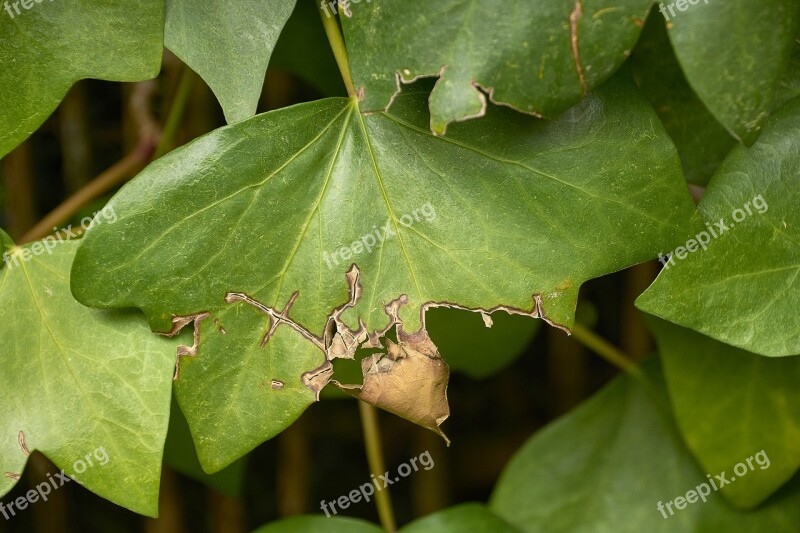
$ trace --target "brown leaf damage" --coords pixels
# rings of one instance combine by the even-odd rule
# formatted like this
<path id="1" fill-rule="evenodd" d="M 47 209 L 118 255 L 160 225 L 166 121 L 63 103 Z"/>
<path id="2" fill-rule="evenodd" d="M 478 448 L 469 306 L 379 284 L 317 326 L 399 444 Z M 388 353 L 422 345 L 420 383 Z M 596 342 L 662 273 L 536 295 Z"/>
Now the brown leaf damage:
<path id="1" fill-rule="evenodd" d="M 574 8 L 570 14 L 569 20 L 570 22 L 570 34 L 572 53 L 575 62 L 576 68 L 581 85 L 583 96 L 586 96 L 588 89 L 580 56 L 580 51 L 578 33 L 578 26 L 583 13 L 583 9 L 582 0 L 576 0 Z"/>

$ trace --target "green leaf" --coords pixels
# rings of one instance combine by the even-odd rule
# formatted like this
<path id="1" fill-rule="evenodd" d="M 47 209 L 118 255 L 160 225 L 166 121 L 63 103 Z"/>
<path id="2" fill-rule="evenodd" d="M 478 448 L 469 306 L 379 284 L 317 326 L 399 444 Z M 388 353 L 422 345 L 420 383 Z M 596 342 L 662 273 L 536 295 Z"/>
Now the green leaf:
<path id="1" fill-rule="evenodd" d="M 429 310 L 426 316 L 426 322 L 431 339 L 437 346 L 451 369 L 456 372 L 462 372 L 474 379 L 484 379 L 496 374 L 511 364 L 522 354 L 538 330 L 539 322 L 524 316 L 516 316 L 501 312 L 485 315 L 490 321 L 490 328 L 480 314 L 445 308 L 434 308 Z"/>
<path id="2" fill-rule="evenodd" d="M 795 318 L 800 302 L 800 211 L 796 207 L 800 201 L 800 100 L 794 100 L 770 118 L 757 143 L 750 148 L 739 146 L 727 158 L 712 180 L 699 208 L 703 218 L 712 228 L 697 238 L 711 242 L 680 260 L 677 252 L 654 283 L 637 301 L 637 306 L 643 311 L 697 331 L 723 342 L 761 355 L 782 356 L 800 353 L 800 325 Z"/>
<path id="3" fill-rule="evenodd" d="M 245 479 L 247 471 L 247 458 L 241 458 L 221 471 L 210 475 L 203 472 L 196 453 L 188 424 L 176 401 L 172 401 L 171 413 L 164 451 L 164 463 L 182 474 L 198 481 L 232 498 L 239 498 L 243 495 Z"/>
<path id="4" fill-rule="evenodd" d="M 480 116 L 485 113 L 487 96 L 494 103 L 507 105 L 524 112 L 554 118 L 607 79 L 626 59 L 636 42 L 651 4 L 651 0 L 600 0 L 589 3 L 582 0 L 494 0 L 488 1 L 443 0 L 435 2 L 422 2 L 410 9 L 404 2 L 376 2 L 350 3 L 351 18 L 342 17 L 354 84 L 363 99 L 362 109 L 366 111 L 386 110 L 402 84 L 421 77 L 438 76 L 439 80 L 430 98 L 430 127 L 434 133 L 443 134 L 450 123 Z"/>
<path id="5" fill-rule="evenodd" d="M 800 24 L 800 4 L 795 0 L 739 0 L 713 1 L 705 0 L 681 12 L 673 9 L 674 16 L 669 16 L 669 33 L 674 49 L 689 82 L 708 108 L 736 138 L 749 142 L 753 139 L 774 107 L 777 87 L 788 66 Z"/>
<path id="6" fill-rule="evenodd" d="M 687 444 L 707 472 L 726 470 L 763 450 L 768 463 L 762 457 L 757 476 L 749 475 L 721 489 L 722 494 L 737 506 L 747 508 L 757 506 L 792 477 L 800 466 L 800 404 L 800 357 L 770 359 L 726 345 L 687 329 L 653 318 L 648 322 L 656 337 L 676 419 Z"/>
<path id="7" fill-rule="evenodd" d="M 139 313 L 98 311 L 81 306 L 71 295 L 68 276 L 78 243 L 47 240 L 50 252 L 39 242 L 14 250 L 0 271 L 0 351 L 0 401 L 3 406 L 0 425 L 5 430 L 0 438 L 0 456 L 2 473 L 21 474 L 27 460 L 20 439 L 21 434 L 28 451 L 39 450 L 69 475 L 74 475 L 85 487 L 99 495 L 136 512 L 152 516 L 157 514 L 162 451 L 169 417 L 171 382 L 175 343 L 152 335 Z M 0 478 L 0 494 L 6 494 L 17 482 L 7 474 Z M 82 472 L 80 462 L 88 453 L 94 465 Z"/>
<path id="8" fill-rule="evenodd" d="M 110 202 L 120 220 L 112 226 L 100 226 L 86 238 L 74 265 L 73 291 L 83 303 L 100 307 L 140 307 L 159 332 L 196 321 L 199 343 L 182 360 L 176 395 L 191 427 L 201 463 L 208 472 L 218 470 L 291 424 L 330 379 L 332 358 L 352 358 L 359 347 L 378 348 L 385 333 L 396 326 L 398 344 L 384 339 L 387 357 L 371 356 L 365 369 L 371 384 L 361 392 L 397 402 L 376 404 L 435 430 L 447 414 L 444 398 L 447 372 L 424 327 L 424 309 L 436 303 L 472 309 L 511 310 L 568 328 L 573 321 L 577 292 L 583 281 L 645 260 L 685 237 L 675 231 L 695 214 L 672 146 L 656 118 L 627 81 L 611 82 L 555 122 L 541 121 L 501 108 L 491 108 L 485 120 L 454 126 L 448 138 L 433 137 L 427 129 L 426 94 L 410 92 L 398 97 L 390 112 L 361 115 L 356 100 L 329 99 L 275 111 L 214 132 L 150 165 Z M 399 374 L 418 379 L 405 390 Z"/>
<path id="9" fill-rule="evenodd" d="M 44 1 L 33 2 L 8 2 L 0 6 L 0 130 L 0 157 L 4 156 L 36 130 L 54 110 L 73 84 L 84 77 L 116 81 L 139 81 L 155 77 L 159 70 L 163 48 L 164 2 L 142 2 L 131 0 L 119 0 L 112 2 L 99 2 L 92 0 Z M 33 5 L 30 9 L 23 8 L 25 3 Z"/>
<path id="10" fill-rule="evenodd" d="M 251 533 L 305 533 L 310 531 L 324 533 L 382 533 L 382 529 L 371 523 L 363 520 L 344 517 L 329 517 L 317 515 L 305 515 L 288 518 L 262 526 Z"/>
<path id="11" fill-rule="evenodd" d="M 401 529 L 400 533 L 459 533 L 467 531 L 471 533 L 514 533 L 521 530 L 513 527 L 488 509 L 484 504 L 468 503 L 446 509 L 414 521 Z"/>
<path id="12" fill-rule="evenodd" d="M 671 47 L 662 16 L 656 9 L 650 16 L 632 56 L 632 70 L 642 94 L 649 100 L 675 144 L 682 161 L 687 182 L 705 186 L 734 145 L 736 141 L 708 110 L 688 84 Z"/>
<path id="13" fill-rule="evenodd" d="M 708 485 L 707 475 L 696 464 L 681 440 L 666 404 L 664 386 L 655 360 L 643 366 L 653 384 L 646 386 L 627 376 L 620 377 L 573 412 L 545 428 L 527 442 L 506 467 L 491 498 L 490 509 L 526 532 L 558 532 L 581 531 L 619 533 L 662 532 L 666 533 L 784 531 L 800 522 L 800 478 L 756 511 L 744 512 L 732 507 Z M 677 509 L 673 500 L 699 488 L 704 482 L 709 493 L 705 503 L 694 494 L 694 503 L 683 502 L 684 509 Z M 766 472 L 757 468 L 747 476 L 758 476 Z M 657 509 L 660 502 L 664 509 L 663 514 Z M 729 464 L 727 480 L 734 465 Z M 674 514 L 669 514 L 668 501 Z"/>
<path id="14" fill-rule="evenodd" d="M 199 2 L 192 0 L 168 0 L 164 44 L 184 62 L 202 77 L 218 98 L 228 123 L 238 122 L 255 115 L 270 56 L 284 25 L 291 14 L 296 0 L 241 0 L 234 2 L 219 0 L 206 0 Z"/>

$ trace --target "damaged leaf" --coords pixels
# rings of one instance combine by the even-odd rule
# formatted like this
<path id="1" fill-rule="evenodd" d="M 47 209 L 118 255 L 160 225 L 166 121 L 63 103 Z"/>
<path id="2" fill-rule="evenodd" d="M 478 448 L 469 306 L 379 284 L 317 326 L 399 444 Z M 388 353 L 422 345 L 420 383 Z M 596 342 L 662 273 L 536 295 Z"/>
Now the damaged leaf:
<path id="1" fill-rule="evenodd" d="M 191 428 L 202 465 L 209 471 L 220 469 L 292 423 L 331 378 L 333 357 L 352 358 L 359 347 L 378 347 L 390 327 L 406 333 L 381 364 L 403 371 L 411 365 L 438 363 L 435 348 L 425 345 L 425 308 L 441 305 L 538 317 L 566 330 L 572 324 L 578 289 L 584 281 L 654 257 L 659 249 L 676 245 L 685 237 L 680 230 L 695 213 L 673 147 L 649 106 L 638 97 L 629 80 L 617 78 L 554 122 L 537 120 L 502 108 L 490 108 L 486 119 L 454 126 L 446 139 L 429 134 L 426 91 L 411 90 L 398 97 L 389 113 L 362 114 L 356 99 L 328 99 L 271 112 L 209 134 L 151 164 L 110 201 L 119 221 L 93 230 L 84 241 L 74 264 L 73 291 L 85 304 L 101 307 L 137 307 L 143 309 L 155 330 L 167 332 L 191 319 L 198 332 L 197 343 L 182 356 L 175 393 Z M 431 400 L 427 419 L 440 421 L 446 413 L 439 400 Z M 440 378 L 426 384 L 432 399 L 444 394 Z M 409 400 L 393 399 L 395 409 L 405 401 L 403 416 L 417 417 Z"/>
<path id="2" fill-rule="evenodd" d="M 215 94 L 221 105 L 228 123 L 238 122 L 255 115 L 270 57 L 281 32 L 295 5 L 295 0 L 240 0 L 233 2 L 214 0 L 168 0 L 164 36 L 164 45 L 202 77 Z"/>
<path id="3" fill-rule="evenodd" d="M 795 99 L 770 118 L 757 142 L 751 147 L 738 146 L 723 163 L 711 181 L 699 208 L 707 227 L 699 229 L 705 234 L 693 238 L 694 245 L 685 244 L 679 258 L 677 253 L 646 292 L 639 297 L 636 305 L 643 311 L 699 332 L 725 343 L 762 355 L 781 356 L 800 354 L 800 324 L 796 319 L 800 301 L 800 189 L 800 99 Z M 700 239 L 707 242 L 703 249 L 697 245 Z M 688 254 L 688 246 L 696 250 Z"/>
<path id="4" fill-rule="evenodd" d="M 351 17 L 342 17 L 354 85 L 361 97 L 363 111 L 385 110 L 400 91 L 402 84 L 423 77 L 439 77 L 430 97 L 430 129 L 442 135 L 450 123 L 483 116 L 487 108 L 487 99 L 538 116 L 554 118 L 611 76 L 625 60 L 635 45 L 651 5 L 651 0 L 533 0 L 440 0 L 415 4 L 413 9 L 403 2 L 365 2 L 350 5 Z"/>
<path id="5" fill-rule="evenodd" d="M 157 515 L 161 459 L 169 419 L 172 364 L 176 343 L 154 336 L 138 313 L 100 311 L 86 308 L 74 300 L 70 292 L 68 276 L 78 242 L 47 242 L 52 253 L 46 253 L 42 242 L 11 250 L 7 264 L 0 263 L 0 401 L 2 406 L 0 426 L 0 494 L 6 494 L 14 487 L 26 464 L 28 452 L 38 450 L 89 490 L 133 511 L 151 516 Z M 8 236 L 0 230 L 0 241 L 10 243 Z M 93 466 L 86 465 L 88 453 L 93 460 Z M 80 460 L 87 469 L 81 472 Z"/>
<path id="6" fill-rule="evenodd" d="M 48 118 L 73 84 L 84 77 L 118 81 L 139 81 L 155 77 L 159 71 L 163 49 L 164 2 L 142 2 L 135 0 L 120 0 L 101 2 L 93 0 L 47 1 L 38 0 L 25 8 L 26 2 L 9 2 L 0 7 L 0 116 L 0 159 L 23 141 Z"/>

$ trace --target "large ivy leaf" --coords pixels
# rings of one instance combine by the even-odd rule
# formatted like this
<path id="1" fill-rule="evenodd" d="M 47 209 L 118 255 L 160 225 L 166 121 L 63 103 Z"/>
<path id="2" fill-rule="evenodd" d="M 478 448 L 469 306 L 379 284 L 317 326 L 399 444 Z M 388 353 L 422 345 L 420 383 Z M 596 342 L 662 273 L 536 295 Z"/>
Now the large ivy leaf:
<path id="1" fill-rule="evenodd" d="M 579 286 L 586 280 L 644 260 L 685 237 L 677 231 L 694 213 L 673 147 L 652 112 L 627 81 L 614 80 L 554 123 L 492 107 L 484 120 L 454 127 L 451 136 L 437 139 L 427 130 L 426 93 L 405 92 L 388 113 L 361 114 L 356 99 L 329 99 L 275 111 L 214 132 L 150 165 L 110 202 L 120 220 L 113 226 L 100 226 L 87 237 L 74 263 L 73 292 L 86 304 L 102 307 L 140 307 L 158 332 L 195 322 L 197 343 L 184 348 L 176 395 L 190 424 L 203 467 L 216 471 L 286 427 L 309 405 L 331 376 L 331 359 L 353 357 L 358 347 L 386 348 L 387 356 L 365 359 L 362 397 L 437 431 L 447 412 L 444 394 L 448 372 L 425 329 L 424 311 L 433 305 L 505 311 L 541 318 L 562 327 L 571 326 Z M 380 338 L 396 325 L 397 343 Z M 413 386 L 397 378 L 414 375 Z"/>
<path id="2" fill-rule="evenodd" d="M 490 509 L 524 531 L 556 533 L 577 531 L 618 533 L 629 532 L 714 532 L 791 531 L 800 521 L 800 478 L 754 512 L 736 510 L 708 485 L 709 478 L 696 464 L 681 440 L 666 404 L 664 385 L 654 360 L 645 366 L 653 385 L 643 385 L 626 375 L 619 378 L 573 412 L 552 424 L 530 439 L 507 465 L 492 495 Z M 746 476 L 759 477 L 766 473 L 756 465 Z M 684 497 L 683 509 L 676 508 L 674 499 Z M 694 503 L 686 503 L 687 492 L 693 490 Z M 735 464 L 725 467 L 727 480 Z M 705 502 L 700 499 L 697 490 L 707 493 Z M 712 479 L 721 472 L 710 472 Z"/>
<path id="3" fill-rule="evenodd" d="M 449 123 L 484 115 L 487 98 L 525 112 L 552 118 L 580 100 L 587 92 L 607 79 L 622 63 L 634 47 L 651 4 L 650 0 L 595 1 L 590 3 L 582 0 L 445 0 L 436 2 L 422 2 L 410 9 L 406 3 L 389 1 L 350 3 L 351 17 L 342 18 L 354 83 L 363 100 L 362 109 L 366 111 L 385 110 L 400 89 L 400 83 L 428 76 L 440 77 L 430 98 L 430 126 L 433 132 L 443 135 Z"/>
<path id="4" fill-rule="evenodd" d="M 164 42 L 167 47 L 203 78 L 218 98 L 228 123 L 238 122 L 255 115 L 270 57 L 283 27 L 291 14 L 296 0 L 241 0 L 234 2 L 218 0 L 168 0 Z"/>
<path id="5" fill-rule="evenodd" d="M 672 49 L 662 15 L 656 9 L 650 16 L 631 58 L 632 70 L 641 92 L 651 103 L 675 144 L 682 161 L 687 180 L 692 183 L 705 186 L 734 145 L 736 141 L 708 110 L 688 84 Z"/>
<path id="6" fill-rule="evenodd" d="M 777 87 L 789 64 L 793 47 L 800 27 L 800 4 L 795 0 L 727 0 L 723 1 L 700 2 L 695 5 L 684 3 L 685 11 L 675 10 L 675 3 L 660 7 L 669 21 L 669 34 L 677 56 L 691 85 L 712 113 L 736 138 L 748 141 L 754 137 L 773 108 Z"/>
<path id="7" fill-rule="evenodd" d="M 142 317 L 126 312 L 113 312 L 88 309 L 74 300 L 69 288 L 69 271 L 78 243 L 47 240 L 51 254 L 42 242 L 11 250 L 8 263 L 0 268 L 0 398 L 1 405 L 0 470 L 0 494 L 5 494 L 13 487 L 27 460 L 27 451 L 38 450 L 93 492 L 129 509 L 152 516 L 157 514 L 161 459 L 169 417 L 171 386 L 170 379 L 176 343 L 153 335 Z M 7 244 L 11 240 L 0 230 L 0 236 Z M 63 481 L 53 478 L 59 487 Z"/>
<path id="8" fill-rule="evenodd" d="M 4 3 L 0 8 L 0 119 L 0 157 L 5 155 L 37 129 L 55 109 L 73 83 L 83 78 L 96 78 L 117 81 L 138 81 L 155 77 L 159 71 L 163 47 L 164 3 L 129 0 L 101 1 L 94 0 L 52 1 L 44 2 L 34 1 Z"/>
<path id="9" fill-rule="evenodd" d="M 720 489 L 723 495 L 739 507 L 753 507 L 763 501 L 794 475 L 800 465 L 800 357 L 772 359 L 734 348 L 684 328 L 653 318 L 649 323 L 656 337 L 676 419 L 687 444 L 707 472 L 719 472 L 747 459 L 762 450 L 769 461 L 766 468 L 759 467 L 759 476 L 747 476 Z"/>
<path id="10" fill-rule="evenodd" d="M 655 282 L 637 301 L 637 306 L 646 312 L 700 332 L 725 343 L 764 355 L 781 356 L 800 353 L 800 323 L 796 318 L 800 300 L 800 212 L 797 208 L 800 198 L 800 100 L 793 100 L 770 118 L 757 143 L 750 148 L 739 146 L 728 157 L 712 180 L 699 208 L 704 219 L 710 227 L 700 239 L 710 242 L 702 250 L 695 239 L 677 252 Z M 698 251 L 687 254 L 686 246 Z"/>

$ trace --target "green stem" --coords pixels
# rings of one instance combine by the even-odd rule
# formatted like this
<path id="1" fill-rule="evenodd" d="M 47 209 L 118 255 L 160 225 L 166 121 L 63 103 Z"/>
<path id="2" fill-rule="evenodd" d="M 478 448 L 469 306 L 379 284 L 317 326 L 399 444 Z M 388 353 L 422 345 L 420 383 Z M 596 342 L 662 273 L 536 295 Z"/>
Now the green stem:
<path id="1" fill-rule="evenodd" d="M 179 127 L 183 119 L 194 80 L 194 73 L 189 67 L 184 65 L 181 74 L 175 94 L 160 139 L 153 156 L 154 160 L 159 158 L 168 152 Z"/>
<path id="2" fill-rule="evenodd" d="M 329 16 L 320 10 L 320 13 L 325 31 L 329 41 L 349 96 L 354 98 L 356 95 L 350 73 L 347 52 L 343 37 L 335 16 Z M 315 9 L 318 9 L 316 0 L 314 0 Z M 341 10 L 339 10 L 339 16 L 341 16 Z"/>
<path id="3" fill-rule="evenodd" d="M 628 356 L 591 330 L 576 322 L 572 329 L 572 336 L 579 342 L 589 349 L 602 357 L 607 361 L 621 369 L 636 379 L 647 381 L 637 364 L 632 361 Z"/>
<path id="4" fill-rule="evenodd" d="M 385 464 L 382 453 L 381 439 L 378 421 L 377 410 L 371 405 L 359 400 L 359 409 L 361 417 L 366 451 L 371 474 L 377 479 L 386 472 Z M 375 499 L 380 521 L 385 531 L 393 532 L 397 529 L 388 488 L 376 491 Z"/>

